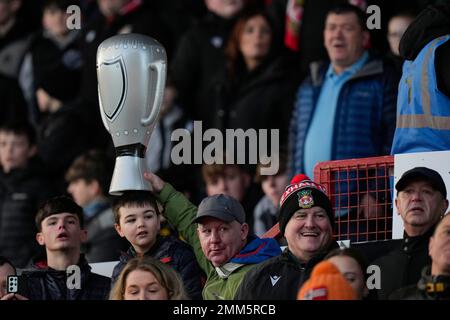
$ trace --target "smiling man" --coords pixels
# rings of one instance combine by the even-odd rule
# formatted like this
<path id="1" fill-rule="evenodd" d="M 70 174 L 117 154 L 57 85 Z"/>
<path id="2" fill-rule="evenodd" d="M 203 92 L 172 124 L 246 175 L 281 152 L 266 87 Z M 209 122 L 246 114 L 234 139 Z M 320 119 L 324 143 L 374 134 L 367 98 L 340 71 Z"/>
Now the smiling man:
<path id="1" fill-rule="evenodd" d="M 157 176 L 151 173 L 146 173 L 144 177 L 151 185 L 159 200 L 164 206 L 164 215 L 193 249 L 198 263 L 207 276 L 206 282 L 203 291 L 203 299 L 208 300 L 229 300 L 234 298 L 237 290 L 245 274 L 259 263 L 264 261 L 281 253 L 280 247 L 274 239 L 260 239 L 249 232 L 249 227 L 245 220 L 245 212 L 239 201 L 227 195 L 221 194 L 208 197 L 201 202 L 198 208 L 188 201 L 181 193 L 176 191 L 170 184 L 164 182 Z"/>
<path id="2" fill-rule="evenodd" d="M 366 49 L 369 43 L 369 33 L 366 28 L 366 20 L 364 14 L 358 7 L 347 4 L 343 4 L 332 9 L 327 13 L 324 29 L 324 45 L 328 53 L 329 61 L 315 62 L 311 64 L 309 77 L 299 87 L 291 118 L 289 150 L 290 165 L 289 170 L 290 174 L 302 172 L 311 177 L 315 165 L 322 161 L 380 156 L 389 154 L 395 127 L 397 89 L 397 78 L 392 68 L 390 68 Z M 340 184 L 341 190 L 346 189 L 346 185 Z M 346 203 L 348 199 L 341 199 L 341 202 Z"/>
<path id="3" fill-rule="evenodd" d="M 334 214 L 331 203 L 325 192 L 324 187 L 312 181 L 305 175 L 299 174 L 292 179 L 291 184 L 287 186 L 280 202 L 280 209 L 279 222 L 280 230 L 286 239 L 288 246 L 280 256 L 272 258 L 259 265 L 246 274 L 236 295 L 235 299 L 295 300 L 299 289 L 308 278 L 314 266 L 324 258 L 327 253 L 338 246 L 332 239 L 332 233 L 334 222 Z"/>
<path id="4" fill-rule="evenodd" d="M 398 193 L 395 202 L 396 208 L 404 223 L 404 236 L 397 248 L 374 262 L 381 270 L 381 288 L 378 292 L 379 299 L 388 299 L 392 292 L 400 288 L 415 284 L 420 279 L 422 269 L 431 262 L 428 252 L 428 244 L 437 224 L 446 211 L 448 204 L 446 186 L 440 174 L 434 170 L 424 167 L 416 167 L 404 173 L 395 186 Z"/>

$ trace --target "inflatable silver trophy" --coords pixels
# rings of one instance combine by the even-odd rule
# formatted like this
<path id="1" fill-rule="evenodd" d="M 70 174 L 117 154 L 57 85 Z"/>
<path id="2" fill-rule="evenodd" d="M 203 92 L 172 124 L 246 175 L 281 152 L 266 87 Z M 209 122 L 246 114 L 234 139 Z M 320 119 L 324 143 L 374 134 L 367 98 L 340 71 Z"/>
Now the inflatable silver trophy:
<path id="1" fill-rule="evenodd" d="M 151 186 L 143 179 L 143 174 L 146 169 L 145 158 L 146 149 L 153 129 L 157 122 L 162 102 L 165 85 L 167 62 L 166 52 L 162 45 L 152 38 L 138 34 L 122 34 L 107 39 L 101 43 L 97 51 L 97 70 L 100 111 L 103 123 L 111 135 L 116 149 L 116 162 L 109 192 L 113 195 L 118 195 L 127 190 L 151 190 Z"/>

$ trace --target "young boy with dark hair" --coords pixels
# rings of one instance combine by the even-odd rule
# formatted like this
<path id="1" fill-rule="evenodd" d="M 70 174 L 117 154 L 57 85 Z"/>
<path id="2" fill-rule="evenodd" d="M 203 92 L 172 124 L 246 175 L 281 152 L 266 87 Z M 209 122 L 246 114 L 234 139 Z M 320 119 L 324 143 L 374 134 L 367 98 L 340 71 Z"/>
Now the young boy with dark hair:
<path id="1" fill-rule="evenodd" d="M 110 279 L 92 272 L 90 267 L 81 252 L 81 244 L 87 240 L 87 233 L 84 227 L 83 209 L 67 196 L 59 196 L 46 201 L 39 210 L 35 219 L 37 229 L 36 240 L 41 246 L 45 246 L 46 256 L 43 260 L 36 260 L 31 270 L 26 270 L 21 274 L 27 278 L 27 298 L 31 300 L 106 300 L 108 296 L 110 287 Z M 71 267 L 75 271 L 69 271 L 67 267 Z"/>
<path id="2" fill-rule="evenodd" d="M 0 126 L 0 254 L 9 258 L 15 266 L 23 269 L 39 249 L 35 241 L 36 230 L 34 224 L 34 216 L 40 204 L 53 193 L 43 173 L 42 166 L 34 156 L 36 154 L 35 135 L 34 128 L 28 123 L 10 123 Z"/>
<path id="3" fill-rule="evenodd" d="M 120 253 L 128 247 L 127 242 L 122 240 L 118 235 L 114 229 L 114 219 L 110 201 L 107 196 L 112 172 L 112 168 L 108 164 L 109 161 L 104 153 L 98 150 L 92 150 L 76 158 L 68 170 L 65 177 L 68 184 L 67 190 L 72 196 L 75 202 L 82 207 L 89 239 L 83 246 L 83 251 L 86 255 L 86 257 L 91 263 L 96 262 L 115 261 Z"/>
<path id="4" fill-rule="evenodd" d="M 259 163 L 256 170 L 255 182 L 260 184 L 265 195 L 257 204 L 254 211 L 254 231 L 257 236 L 261 236 L 277 223 L 279 211 L 279 204 L 282 194 L 284 193 L 285 187 L 288 184 L 287 163 L 285 154 L 280 154 L 279 163 L 280 164 L 278 172 L 274 175 L 262 175 L 260 170 L 266 166 Z"/>
<path id="5" fill-rule="evenodd" d="M 242 165 L 234 164 L 202 164 L 202 175 L 205 186 L 207 196 L 222 194 L 228 195 L 239 201 L 242 205 L 246 214 L 246 221 L 249 225 L 251 230 L 253 230 L 254 221 L 253 212 L 257 203 L 262 196 L 261 189 L 252 182 L 252 178 L 248 171 Z"/>
<path id="6" fill-rule="evenodd" d="M 113 284 L 117 279 L 120 273 L 130 259 L 144 255 L 151 256 L 173 267 L 180 275 L 182 279 L 187 293 L 191 299 L 201 299 L 202 285 L 202 272 L 197 263 L 192 249 L 186 244 L 172 235 L 165 237 L 159 235 L 161 215 L 156 199 L 149 191 L 128 191 L 114 200 L 113 209 L 115 220 L 115 227 L 120 236 L 126 238 L 131 244 L 129 250 L 120 256 L 120 261 L 113 270 L 112 280 Z"/>

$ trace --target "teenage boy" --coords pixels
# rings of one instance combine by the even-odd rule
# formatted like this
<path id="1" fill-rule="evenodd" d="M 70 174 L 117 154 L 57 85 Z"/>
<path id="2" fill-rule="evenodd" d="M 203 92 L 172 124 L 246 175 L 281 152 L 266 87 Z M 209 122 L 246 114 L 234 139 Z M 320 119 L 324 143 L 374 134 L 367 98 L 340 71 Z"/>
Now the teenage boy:
<path id="1" fill-rule="evenodd" d="M 106 300 L 109 294 L 110 284 L 110 279 L 92 272 L 90 267 L 81 252 L 81 244 L 87 240 L 87 233 L 84 227 L 83 209 L 72 200 L 64 195 L 47 200 L 39 210 L 35 219 L 38 230 L 36 240 L 41 246 L 45 246 L 46 256 L 43 260 L 36 260 L 31 270 L 26 270 L 21 274 L 27 278 L 27 292 L 26 297 L 32 300 Z"/>
<path id="2" fill-rule="evenodd" d="M 183 281 L 186 291 L 191 299 L 201 299 L 202 285 L 202 272 L 197 263 L 194 254 L 189 246 L 173 236 L 163 237 L 159 235 L 161 219 L 158 205 L 155 198 L 150 192 L 144 191 L 127 191 L 121 196 L 115 199 L 113 206 L 113 210 L 115 218 L 115 227 L 120 236 L 125 238 L 129 241 L 131 245 L 127 253 L 121 254 L 120 261 L 114 268 L 112 278 L 113 283 L 116 281 L 120 273 L 130 259 L 141 256 L 151 256 L 173 267 L 180 275 Z"/>
<path id="3" fill-rule="evenodd" d="M 128 243 L 119 236 L 114 229 L 114 218 L 110 201 L 107 195 L 110 183 L 112 172 L 109 167 L 107 158 L 105 154 L 99 150 L 90 150 L 90 151 L 77 157 L 67 172 L 65 177 L 68 184 L 67 190 L 72 196 L 75 202 L 83 208 L 85 222 L 85 226 L 89 236 L 88 240 L 83 247 L 84 251 L 89 262 L 93 263 L 111 261 L 116 261 L 120 252 L 127 249 Z"/>

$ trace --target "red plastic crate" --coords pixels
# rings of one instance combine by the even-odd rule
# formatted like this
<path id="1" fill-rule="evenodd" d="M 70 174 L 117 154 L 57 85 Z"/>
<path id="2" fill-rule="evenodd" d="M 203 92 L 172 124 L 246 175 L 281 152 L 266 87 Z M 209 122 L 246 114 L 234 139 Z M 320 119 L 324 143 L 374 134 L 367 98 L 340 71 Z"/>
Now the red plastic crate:
<path id="1" fill-rule="evenodd" d="M 393 175 L 394 161 L 394 156 L 377 157 L 330 161 L 318 163 L 314 169 L 314 180 L 327 188 L 327 193 L 331 200 L 336 214 L 334 236 L 335 240 L 350 240 L 354 242 L 360 242 L 392 239 L 392 212 L 391 187 L 390 180 Z M 278 223 L 266 233 L 264 237 L 280 238 Z"/>

